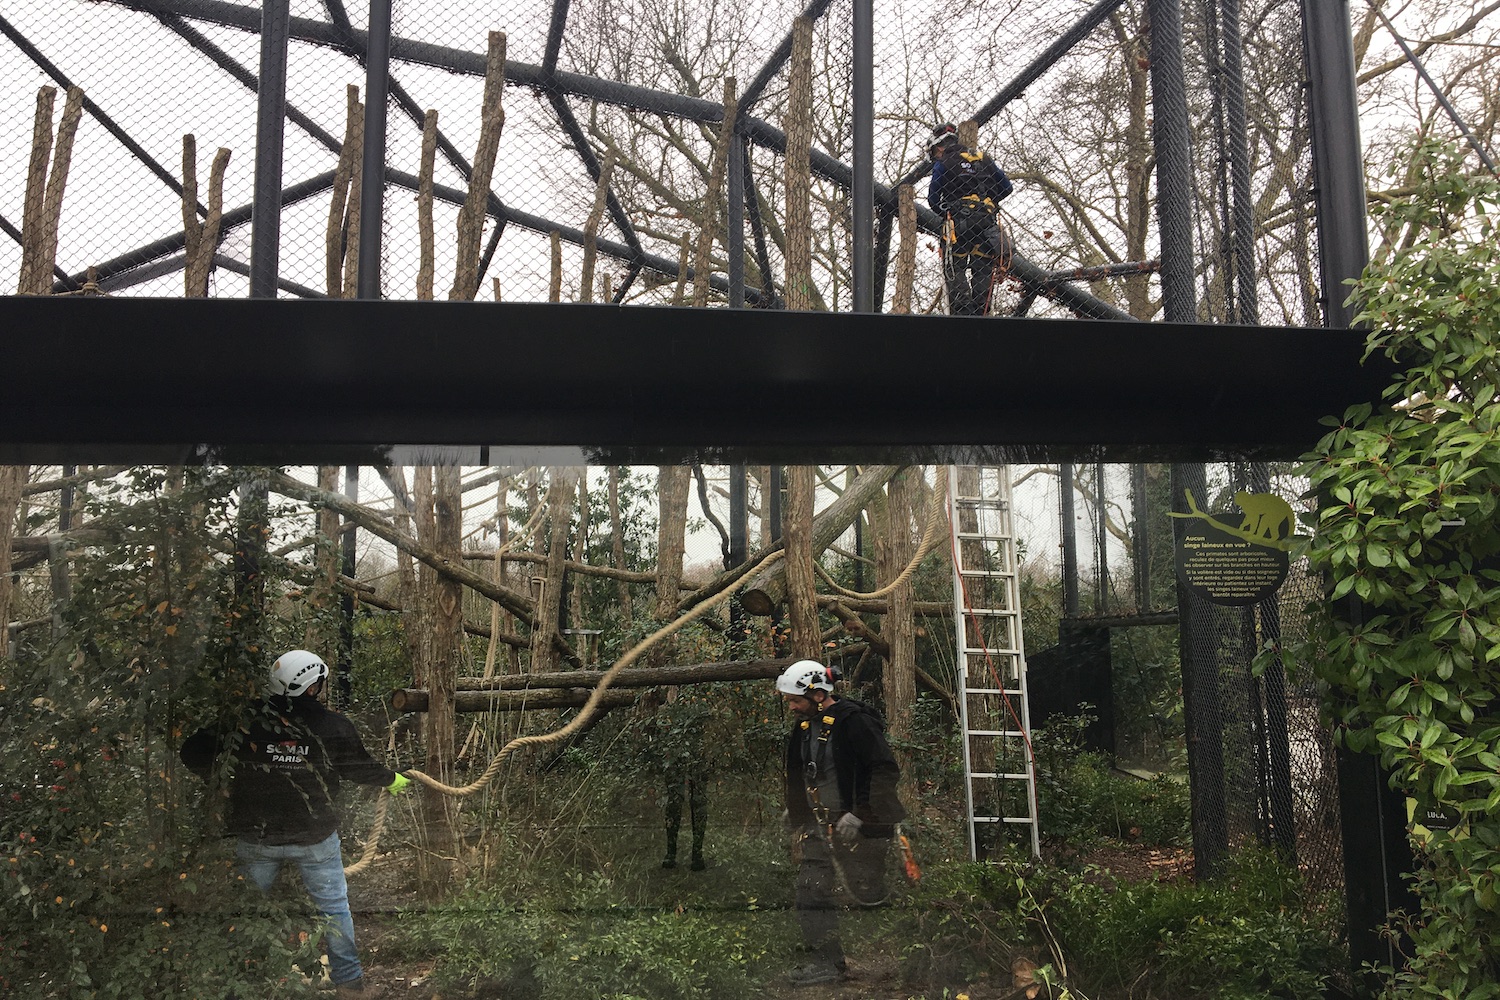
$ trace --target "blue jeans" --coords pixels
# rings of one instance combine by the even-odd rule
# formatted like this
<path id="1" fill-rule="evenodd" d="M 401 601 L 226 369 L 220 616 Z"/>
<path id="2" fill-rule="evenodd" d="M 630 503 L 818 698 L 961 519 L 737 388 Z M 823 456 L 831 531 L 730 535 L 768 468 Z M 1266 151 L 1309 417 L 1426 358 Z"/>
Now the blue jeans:
<path id="1" fill-rule="evenodd" d="M 268 892 L 283 864 L 292 862 L 298 866 L 302 880 L 316 908 L 328 921 L 325 938 L 333 984 L 340 984 L 361 978 L 362 970 L 356 948 L 353 923 L 348 902 L 339 835 L 335 832 L 322 842 L 311 845 L 269 845 L 247 840 L 238 841 L 236 851 L 242 873 L 263 892 Z"/>

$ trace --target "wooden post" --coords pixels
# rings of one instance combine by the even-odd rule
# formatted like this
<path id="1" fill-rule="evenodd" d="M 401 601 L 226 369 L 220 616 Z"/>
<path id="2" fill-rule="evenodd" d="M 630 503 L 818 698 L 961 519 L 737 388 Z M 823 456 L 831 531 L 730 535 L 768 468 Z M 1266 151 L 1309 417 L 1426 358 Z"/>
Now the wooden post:
<path id="1" fill-rule="evenodd" d="M 216 151 L 211 167 L 209 183 L 209 200 L 205 217 L 201 224 L 197 217 L 196 143 L 193 134 L 183 136 L 183 214 L 185 243 L 184 294 L 188 298 L 207 297 L 208 281 L 213 269 L 213 257 L 219 243 L 224 178 L 231 152 L 222 146 Z"/>
<path id="2" fill-rule="evenodd" d="M 435 159 L 438 112 L 430 108 L 425 114 L 424 119 L 417 204 L 419 231 L 419 269 L 417 279 L 417 299 L 430 302 L 435 296 L 435 233 L 433 216 Z"/>
<path id="3" fill-rule="evenodd" d="M 606 155 L 600 169 L 600 174 L 596 185 L 594 203 L 584 226 L 583 257 L 579 299 L 583 303 L 593 302 L 593 288 L 598 232 L 606 209 L 609 186 L 615 164 L 615 152 L 611 149 Z"/>
<path id="4" fill-rule="evenodd" d="M 695 307 L 705 307 L 708 303 L 712 265 L 712 247 L 718 231 L 719 203 L 722 198 L 734 120 L 737 114 L 736 81 L 733 76 L 725 80 L 723 92 L 724 117 L 719 140 L 713 151 L 707 187 L 704 198 L 701 225 L 696 251 L 694 268 L 693 303 Z"/>
<path id="5" fill-rule="evenodd" d="M 882 621 L 882 632 L 891 648 L 882 680 L 886 719 L 893 744 L 900 746 L 909 742 L 911 736 L 913 707 L 916 696 L 916 640 L 913 583 L 909 578 L 890 593 L 890 611 Z M 879 579 L 882 588 L 904 570 L 916 550 L 912 532 L 912 481 L 919 473 L 909 468 L 893 477 L 888 486 L 887 550 L 889 575 Z M 901 797 L 908 802 L 917 802 L 917 790 L 909 754 L 898 751 L 901 768 Z"/>
<path id="6" fill-rule="evenodd" d="M 785 522 L 785 572 L 788 613 L 793 656 L 822 661 L 822 648 L 816 599 L 816 579 L 813 562 L 817 555 L 813 547 L 812 532 L 816 479 L 814 466 L 789 466 L 787 474 L 787 508 Z"/>
<path id="7" fill-rule="evenodd" d="M 812 141 L 812 83 L 811 54 L 813 23 L 805 16 L 795 20 L 789 74 L 787 113 L 784 126 L 786 135 L 785 180 L 787 219 L 785 237 L 786 297 L 788 309 L 805 311 L 812 308 L 814 300 L 811 287 L 812 225 L 810 203 L 810 156 Z"/>
<path id="8" fill-rule="evenodd" d="M 658 530 L 657 599 L 654 615 L 658 620 L 668 620 L 676 616 L 685 550 L 686 515 L 691 483 L 691 471 L 684 466 L 660 466 L 659 471 L 659 511 Z"/>
<path id="9" fill-rule="evenodd" d="M 467 195 L 458 216 L 457 257 L 454 282 L 448 299 L 464 301 L 473 300 L 478 291 L 480 250 L 493 171 L 505 119 L 503 100 L 506 60 L 506 36 L 504 32 L 490 32 L 487 60 L 480 134 Z"/>
<path id="10" fill-rule="evenodd" d="M 351 85 L 346 88 L 346 129 L 333 182 L 328 221 L 325 234 L 325 274 L 329 298 L 345 298 L 344 279 L 346 251 L 349 241 L 346 231 L 346 223 L 351 204 L 358 204 L 360 196 L 356 187 L 351 198 L 356 170 L 361 158 L 362 136 L 362 107 L 357 86 Z"/>
<path id="11" fill-rule="evenodd" d="M 622 523 L 619 500 L 619 466 L 611 465 L 608 471 L 608 502 L 611 536 L 611 561 L 614 568 L 621 570 L 626 568 Z M 632 597 L 628 581 L 617 580 L 617 594 L 623 620 L 629 622 L 632 618 Z"/>
<path id="12" fill-rule="evenodd" d="M 561 298 L 562 270 L 562 252 L 561 237 L 559 231 L 552 231 L 550 235 L 551 261 L 551 274 L 549 284 L 549 294 L 548 301 L 554 303 L 560 302 Z"/>
<path id="13" fill-rule="evenodd" d="M 83 91 L 76 87 L 68 87 L 63 113 L 59 123 L 54 148 L 51 117 L 56 93 L 55 88 L 43 87 L 38 92 L 32 150 L 24 199 L 22 234 L 22 261 L 18 290 L 22 294 L 49 294 L 55 265 L 62 203 L 70 165 L 73 144 L 82 113 Z"/>
<path id="14" fill-rule="evenodd" d="M 559 626 L 562 607 L 573 497 L 577 471 L 566 467 L 553 467 L 546 500 L 550 525 L 546 569 L 541 592 L 537 597 L 530 666 L 531 671 L 550 671 L 555 669 L 558 661 L 556 642 L 560 635 Z"/>
<path id="15" fill-rule="evenodd" d="M 915 194 L 911 184 L 900 186 L 898 194 L 898 222 L 899 248 L 897 252 L 895 289 L 893 294 L 892 313 L 907 314 L 911 312 L 915 272 L 917 236 Z"/>
<path id="16" fill-rule="evenodd" d="M 847 529 L 871 498 L 882 490 L 885 484 L 898 470 L 899 466 L 874 466 L 864 469 L 842 495 L 814 518 L 812 530 L 812 552 L 821 553 Z M 753 615 L 769 615 L 778 607 L 786 593 L 785 560 L 780 560 L 758 573 L 741 591 L 743 606 Z"/>
<path id="17" fill-rule="evenodd" d="M 8 654 L 10 632 L 9 628 L 11 600 L 13 585 L 11 574 L 12 553 L 15 522 L 24 487 L 29 473 L 29 465 L 0 466 L 0 658 Z"/>

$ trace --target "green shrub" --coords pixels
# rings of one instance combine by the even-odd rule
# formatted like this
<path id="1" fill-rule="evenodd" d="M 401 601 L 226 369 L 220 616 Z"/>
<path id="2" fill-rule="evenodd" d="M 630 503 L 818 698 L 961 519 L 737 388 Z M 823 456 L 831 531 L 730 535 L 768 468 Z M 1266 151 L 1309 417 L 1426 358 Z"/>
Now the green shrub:
<path id="1" fill-rule="evenodd" d="M 1070 719 L 1056 719 L 1034 734 L 1041 827 L 1049 838 L 1073 845 L 1086 844 L 1101 837 L 1157 845 L 1182 845 L 1191 840 L 1191 795 L 1187 785 L 1166 774 L 1146 781 L 1116 773 L 1104 754 L 1083 749 L 1081 735 L 1093 720 L 1087 713 Z"/>

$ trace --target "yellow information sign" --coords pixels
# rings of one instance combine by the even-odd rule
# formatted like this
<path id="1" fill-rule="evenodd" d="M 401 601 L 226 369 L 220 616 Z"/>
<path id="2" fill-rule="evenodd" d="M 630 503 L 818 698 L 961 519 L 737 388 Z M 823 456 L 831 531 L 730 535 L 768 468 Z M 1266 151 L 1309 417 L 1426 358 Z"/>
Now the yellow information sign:
<path id="1" fill-rule="evenodd" d="M 1289 569 L 1289 552 L 1295 517 L 1289 505 L 1277 495 L 1240 492 L 1234 495 L 1239 517 L 1230 512 L 1214 515 L 1200 511 L 1190 491 L 1184 491 L 1189 511 L 1170 515 L 1181 520 L 1177 530 L 1176 571 L 1183 583 L 1205 600 L 1216 605 L 1248 606 L 1272 596 L 1285 580 Z"/>

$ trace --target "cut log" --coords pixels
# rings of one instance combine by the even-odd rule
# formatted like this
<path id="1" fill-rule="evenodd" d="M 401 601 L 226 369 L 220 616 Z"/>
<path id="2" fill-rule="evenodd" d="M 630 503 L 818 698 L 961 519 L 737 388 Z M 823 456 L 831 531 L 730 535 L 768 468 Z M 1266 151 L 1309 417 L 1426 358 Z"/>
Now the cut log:
<path id="1" fill-rule="evenodd" d="M 775 677 L 792 662 L 791 657 L 765 660 L 717 662 L 647 668 L 634 668 L 621 671 L 611 683 L 611 687 L 643 687 L 712 682 L 766 679 Z M 545 688 L 594 687 L 604 675 L 604 671 L 557 671 L 544 674 L 520 674 L 487 678 L 459 677 L 456 682 L 457 690 L 519 690 Z"/>
<path id="2" fill-rule="evenodd" d="M 452 710 L 457 714 L 484 712 L 507 712 L 582 707 L 593 693 L 593 688 L 547 688 L 524 691 L 459 691 L 454 696 Z M 393 693 L 391 703 L 393 710 L 403 713 L 418 713 L 427 711 L 429 699 L 427 691 L 422 689 L 402 689 Z M 613 708 L 632 704 L 638 695 L 629 690 L 609 690 L 602 695 L 600 708 Z"/>

